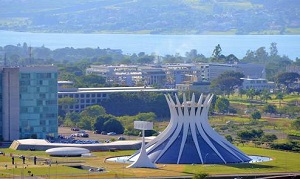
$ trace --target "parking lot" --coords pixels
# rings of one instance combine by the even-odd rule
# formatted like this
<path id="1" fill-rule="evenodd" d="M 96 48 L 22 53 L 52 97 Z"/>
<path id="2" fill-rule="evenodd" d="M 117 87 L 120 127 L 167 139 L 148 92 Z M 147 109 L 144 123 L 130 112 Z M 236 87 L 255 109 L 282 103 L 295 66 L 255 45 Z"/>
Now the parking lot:
<path id="1" fill-rule="evenodd" d="M 65 137 L 69 137 L 72 136 L 75 140 L 86 141 L 97 141 L 101 143 L 108 142 L 108 141 L 117 140 L 120 138 L 122 138 L 126 140 L 135 140 L 140 138 L 137 136 L 118 135 L 120 134 L 113 135 L 109 135 L 95 134 L 94 133 L 93 131 L 85 130 L 84 129 L 84 133 L 88 135 L 88 137 L 80 137 L 80 134 L 78 134 L 83 132 L 83 130 L 79 129 L 79 131 L 74 131 L 69 127 L 59 127 L 58 130 L 58 134 Z"/>

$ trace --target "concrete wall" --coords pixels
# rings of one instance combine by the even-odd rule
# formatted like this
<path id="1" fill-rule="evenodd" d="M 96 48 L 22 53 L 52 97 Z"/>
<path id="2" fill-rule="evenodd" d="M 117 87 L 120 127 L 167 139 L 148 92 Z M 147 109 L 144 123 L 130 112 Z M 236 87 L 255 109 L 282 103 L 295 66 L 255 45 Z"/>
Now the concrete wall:
<path id="1" fill-rule="evenodd" d="M 3 111 L 2 115 L 3 123 L 3 140 L 6 141 L 11 141 L 15 140 L 19 138 L 19 110 L 20 112 L 19 105 L 19 68 L 4 68 L 3 71 L 3 82 L 2 86 L 3 92 L 3 99 L 2 103 Z"/>
<path id="2" fill-rule="evenodd" d="M 65 144 L 59 143 L 39 144 L 22 144 L 18 142 L 14 141 L 10 147 L 11 148 L 17 150 L 30 150 L 32 149 L 40 151 L 44 151 L 48 149 L 60 147 L 79 147 L 87 149 L 91 151 L 100 151 L 119 150 L 137 150 L 141 148 L 141 142 L 137 142 L 131 143 L 133 142 L 128 142 L 128 144 L 108 143 L 110 144 L 105 143 L 101 144 Z"/>

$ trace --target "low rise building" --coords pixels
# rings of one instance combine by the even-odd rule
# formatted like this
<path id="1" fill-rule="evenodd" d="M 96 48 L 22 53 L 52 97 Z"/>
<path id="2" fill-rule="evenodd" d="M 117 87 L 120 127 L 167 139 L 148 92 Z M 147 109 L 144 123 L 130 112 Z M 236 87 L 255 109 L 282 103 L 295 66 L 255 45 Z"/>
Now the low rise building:
<path id="1" fill-rule="evenodd" d="M 268 90 L 273 91 L 275 88 L 275 83 L 273 82 L 269 82 L 265 79 L 260 78 L 256 79 L 248 78 L 241 78 L 243 81 L 242 85 L 242 89 L 246 90 L 253 89 L 257 91 Z"/>
<path id="2" fill-rule="evenodd" d="M 166 93 L 170 93 L 172 94 L 177 93 L 178 89 L 156 89 L 152 87 L 149 87 L 143 86 L 141 87 L 114 87 L 92 88 L 75 88 L 71 87 L 65 88 L 60 88 L 58 92 L 58 98 L 70 98 L 74 99 L 73 103 L 65 105 L 64 108 L 65 110 L 71 112 L 80 112 L 86 108 L 88 106 L 99 104 L 101 104 L 101 100 L 109 99 L 109 96 L 114 93 L 130 93 L 151 92 Z M 64 85 L 61 84 L 65 82 L 59 82 L 59 84 L 63 86 Z"/>
<path id="3" fill-rule="evenodd" d="M 246 77 L 253 78 L 265 78 L 265 65 L 255 64 L 246 64 L 242 63 L 234 64 L 206 63 L 198 63 L 194 64 L 190 63 L 177 63 L 175 64 L 168 64 L 156 66 L 154 65 L 151 66 L 147 65 L 142 66 L 134 65 L 104 66 L 106 65 L 93 65 L 89 68 L 85 70 L 87 74 L 96 74 L 100 76 L 105 77 L 108 84 L 117 84 L 127 86 L 139 86 L 143 85 L 175 88 L 176 84 L 184 84 L 198 82 L 210 82 L 218 77 L 223 73 L 227 71 L 242 72 Z"/>

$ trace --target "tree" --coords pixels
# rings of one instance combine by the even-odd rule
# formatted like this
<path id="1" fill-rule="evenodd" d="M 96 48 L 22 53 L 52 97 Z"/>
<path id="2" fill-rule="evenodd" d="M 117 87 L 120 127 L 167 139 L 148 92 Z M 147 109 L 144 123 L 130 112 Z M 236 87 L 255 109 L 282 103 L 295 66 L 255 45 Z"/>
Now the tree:
<path id="1" fill-rule="evenodd" d="M 147 113 L 140 113 L 135 116 L 135 120 L 142 121 L 147 121 L 152 122 L 154 121 L 156 117 L 155 113 L 151 112 Z"/>
<path id="2" fill-rule="evenodd" d="M 276 78 L 276 83 L 279 84 L 283 85 L 287 93 L 290 93 L 291 92 L 292 84 L 296 82 L 300 79 L 300 74 L 299 74 L 295 72 L 287 72 L 279 74 Z"/>
<path id="3" fill-rule="evenodd" d="M 216 102 L 215 108 L 217 112 L 221 113 L 225 113 L 228 112 L 229 106 L 230 106 L 229 101 L 230 100 L 220 97 L 222 98 L 218 98 Z"/>
<path id="4" fill-rule="evenodd" d="M 90 75 L 85 75 L 81 77 L 77 77 L 76 83 L 81 85 L 79 86 L 81 87 L 98 87 L 105 84 L 106 82 L 105 78 L 101 76 L 93 74 L 88 74 Z"/>
<path id="5" fill-rule="evenodd" d="M 261 138 L 264 134 L 264 133 L 261 129 L 257 130 L 253 129 L 254 130 L 245 130 L 239 131 L 237 132 L 237 136 L 243 141 L 257 140 Z"/>
<path id="6" fill-rule="evenodd" d="M 78 127 L 86 130 L 93 130 L 94 119 L 88 116 L 81 116 L 80 120 L 77 125 Z"/>
<path id="7" fill-rule="evenodd" d="M 105 122 L 104 121 L 103 127 L 105 130 L 106 131 L 110 132 L 114 132 L 118 134 L 123 134 L 124 132 L 124 128 L 121 123 L 121 122 L 114 118 L 112 118 L 110 119 Z"/>
<path id="8" fill-rule="evenodd" d="M 238 90 L 238 92 L 239 94 L 242 99 L 243 95 L 244 95 L 248 92 L 247 91 L 241 88 Z"/>
<path id="9" fill-rule="evenodd" d="M 260 97 L 263 101 L 267 102 L 267 100 L 271 99 L 271 96 L 269 91 L 267 90 L 263 90 L 260 95 Z"/>
<path id="10" fill-rule="evenodd" d="M 292 127 L 297 130 L 300 130 L 300 118 L 298 117 L 297 119 L 292 122 Z"/>
<path id="11" fill-rule="evenodd" d="M 76 124 L 80 121 L 80 117 L 79 113 L 73 112 L 69 113 L 67 113 L 65 118 L 64 121 L 64 125 L 72 127 L 77 125 Z"/>
<path id="12" fill-rule="evenodd" d="M 237 135 L 240 139 L 240 140 L 244 141 L 248 141 L 252 139 L 253 139 L 253 133 L 251 133 L 251 132 L 247 130 L 242 130 L 244 131 L 239 131 L 238 130 Z"/>
<path id="13" fill-rule="evenodd" d="M 233 91 L 235 89 L 241 86 L 243 82 L 244 81 L 240 79 L 244 77 L 243 73 L 231 71 L 227 71 L 218 76 L 218 78 L 214 79 L 211 83 L 211 88 L 216 89 L 217 89 L 221 90 L 224 94 L 229 96 Z"/>
<path id="14" fill-rule="evenodd" d="M 252 129 L 251 132 L 252 133 L 254 138 L 258 139 L 262 137 L 264 134 L 263 130 L 259 129 L 258 130 Z"/>
<path id="15" fill-rule="evenodd" d="M 265 64 L 266 64 L 268 60 L 268 54 L 265 49 L 265 47 L 261 47 L 257 49 L 255 53 L 255 57 L 258 61 L 259 62 Z"/>
<path id="16" fill-rule="evenodd" d="M 225 137 L 227 141 L 229 141 L 231 144 L 233 141 L 233 139 L 231 135 L 226 135 Z"/>
<path id="17" fill-rule="evenodd" d="M 235 55 L 231 54 L 227 56 L 226 59 L 226 63 L 227 63 L 231 64 L 239 62 L 239 60 Z"/>
<path id="18" fill-rule="evenodd" d="M 281 104 L 283 99 L 283 93 L 281 92 L 279 92 L 277 93 L 275 98 L 279 100 L 279 105 L 281 108 Z"/>
<path id="19" fill-rule="evenodd" d="M 69 106 L 76 104 L 76 99 L 68 97 L 63 97 L 65 98 L 59 98 L 58 101 L 58 105 L 65 113 L 65 114 L 69 112 Z"/>
<path id="20" fill-rule="evenodd" d="M 246 56 L 242 59 L 242 61 L 247 62 L 254 62 L 255 60 L 255 53 L 253 51 L 249 50 L 246 52 Z"/>
<path id="21" fill-rule="evenodd" d="M 258 111 L 253 111 L 255 112 L 251 113 L 251 118 L 255 120 L 257 119 L 261 119 L 261 113 Z"/>
<path id="22" fill-rule="evenodd" d="M 194 179 L 206 179 L 209 175 L 206 173 L 199 173 L 197 174 L 193 174 L 195 175 L 191 178 Z"/>
<path id="23" fill-rule="evenodd" d="M 263 107 L 263 111 L 267 113 L 271 113 L 272 114 L 277 112 L 276 106 L 271 104 L 267 104 Z"/>
<path id="24" fill-rule="evenodd" d="M 253 100 L 253 99 L 255 95 L 255 90 L 252 88 L 251 88 L 246 91 L 246 95 L 249 99 Z"/>
<path id="25" fill-rule="evenodd" d="M 212 62 L 218 62 L 219 61 L 222 54 L 221 51 L 222 53 L 222 49 L 220 45 L 221 44 L 218 44 L 213 51 L 212 56 Z"/>
<path id="26" fill-rule="evenodd" d="M 278 139 L 276 135 L 274 134 L 265 134 L 264 136 L 263 134 L 261 141 L 264 142 L 272 142 Z"/>
<path id="27" fill-rule="evenodd" d="M 109 120 L 110 118 L 114 118 L 114 116 L 110 115 L 100 115 L 102 116 L 98 116 L 94 125 L 94 129 L 98 131 L 103 132 L 101 131 L 107 132 L 104 128 L 104 126 L 103 128 L 105 122 Z"/>
<path id="28" fill-rule="evenodd" d="M 124 130 L 124 128 L 120 121 L 118 121 L 116 117 L 112 115 L 106 114 L 98 117 L 94 125 L 94 129 L 98 131 L 112 132 L 116 132 L 118 134 L 123 134 Z"/>
<path id="29" fill-rule="evenodd" d="M 294 63 L 293 64 L 297 66 L 300 66 L 300 58 L 297 57 Z"/>
<path id="30" fill-rule="evenodd" d="M 277 43 L 273 42 L 272 41 L 270 48 L 270 55 L 271 57 L 275 57 L 279 55 L 278 54 Z"/>
<path id="31" fill-rule="evenodd" d="M 88 116 L 94 118 L 98 117 L 98 116 L 106 114 L 106 113 L 105 109 L 101 106 L 97 105 L 91 105 L 93 106 L 89 106 L 84 109 L 80 114 L 80 116 Z"/>
<path id="32" fill-rule="evenodd" d="M 98 116 L 107 114 L 106 113 L 105 110 L 102 106 L 96 105 L 92 105 L 94 106 L 89 106 L 84 109 L 80 114 L 80 120 L 78 124 L 78 127 L 88 130 L 90 130 L 94 129 L 94 125 Z"/>

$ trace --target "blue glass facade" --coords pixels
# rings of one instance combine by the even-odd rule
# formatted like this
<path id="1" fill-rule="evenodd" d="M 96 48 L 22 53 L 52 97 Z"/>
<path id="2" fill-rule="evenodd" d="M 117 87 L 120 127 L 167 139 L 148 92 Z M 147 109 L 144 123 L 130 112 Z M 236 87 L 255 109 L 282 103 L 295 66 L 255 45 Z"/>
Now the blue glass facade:
<path id="1" fill-rule="evenodd" d="M 44 139 L 48 136 L 57 136 L 58 130 L 58 123 L 57 116 L 58 118 L 57 83 L 57 68 L 53 66 L 34 66 L 30 67 L 3 68 L 1 74 L 0 83 L 2 87 L 0 91 L 1 108 L 1 113 L 6 115 L 0 115 L 0 134 L 4 135 L 4 140 L 11 140 L 20 139 L 35 138 Z"/>
<path id="2" fill-rule="evenodd" d="M 58 124 L 57 119 L 58 115 L 57 94 L 57 72 L 21 72 L 20 75 L 20 138 L 46 138 L 47 135 L 54 136 L 57 134 L 57 130 Z"/>
<path id="3" fill-rule="evenodd" d="M 0 140 L 3 140 L 3 134 L 2 136 L 3 132 L 3 122 L 2 107 L 3 98 L 2 95 L 3 97 L 2 92 L 2 88 L 0 88 L 0 115 L 1 113 L 0 118 Z M 0 73 L 0 84 L 2 84 L 2 73 Z"/>

